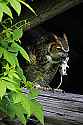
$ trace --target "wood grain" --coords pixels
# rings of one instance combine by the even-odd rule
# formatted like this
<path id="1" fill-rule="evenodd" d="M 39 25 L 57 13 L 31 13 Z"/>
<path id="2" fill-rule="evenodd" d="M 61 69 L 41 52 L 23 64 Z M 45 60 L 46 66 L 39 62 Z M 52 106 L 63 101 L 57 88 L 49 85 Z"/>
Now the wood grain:
<path id="1" fill-rule="evenodd" d="M 79 125 L 83 124 L 83 95 L 74 94 L 68 93 L 56 92 L 56 90 L 53 94 L 51 91 L 43 91 L 42 91 L 40 96 L 39 94 L 38 100 L 40 101 L 44 108 L 44 110 L 45 116 L 48 122 L 50 118 L 51 120 L 49 121 L 56 121 L 54 122 L 58 121 L 60 125 L 60 120 L 61 122 L 62 120 L 61 125 L 65 124 L 64 123 L 69 125 L 72 124 Z M 54 125 L 54 123 L 52 124 Z"/>

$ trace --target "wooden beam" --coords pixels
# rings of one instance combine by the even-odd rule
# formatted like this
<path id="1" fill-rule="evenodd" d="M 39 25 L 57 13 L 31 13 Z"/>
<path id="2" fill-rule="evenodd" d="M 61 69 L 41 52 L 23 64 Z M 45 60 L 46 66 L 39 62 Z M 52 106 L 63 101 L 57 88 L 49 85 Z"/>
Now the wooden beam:
<path id="1" fill-rule="evenodd" d="M 49 4 L 48 4 L 45 2 L 46 7 L 47 5 L 46 9 L 42 3 L 41 4 L 42 7 L 39 6 L 38 10 L 37 11 L 38 16 L 33 15 L 29 17 L 29 15 L 26 15 L 25 13 L 25 15 L 30 23 L 32 28 L 37 26 L 37 25 L 41 24 L 50 19 L 56 16 L 57 15 L 61 14 L 62 13 L 75 6 L 79 4 L 80 2 L 80 0 L 62 0 L 64 1 L 60 0 L 62 1 L 57 3 L 55 1 L 51 1 L 51 5 L 49 1 Z M 26 26 L 25 30 L 27 30 L 29 26 Z"/>
<path id="2" fill-rule="evenodd" d="M 47 125 L 48 122 L 48 125 L 53 125 L 57 123 L 60 125 L 83 125 L 83 95 L 74 94 L 68 93 L 56 92 L 56 90 L 53 94 L 51 91 L 41 91 L 41 93 L 38 98 L 39 102 L 40 101 L 44 108 L 44 111 L 46 119 L 46 125 Z"/>

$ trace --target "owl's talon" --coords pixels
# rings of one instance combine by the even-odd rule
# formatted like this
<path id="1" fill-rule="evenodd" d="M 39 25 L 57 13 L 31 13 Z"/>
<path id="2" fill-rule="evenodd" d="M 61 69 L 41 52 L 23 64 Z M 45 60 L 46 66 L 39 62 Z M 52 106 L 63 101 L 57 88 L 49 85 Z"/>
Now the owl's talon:
<path id="1" fill-rule="evenodd" d="M 61 89 L 54 89 L 54 92 L 64 93 L 65 91 Z"/>

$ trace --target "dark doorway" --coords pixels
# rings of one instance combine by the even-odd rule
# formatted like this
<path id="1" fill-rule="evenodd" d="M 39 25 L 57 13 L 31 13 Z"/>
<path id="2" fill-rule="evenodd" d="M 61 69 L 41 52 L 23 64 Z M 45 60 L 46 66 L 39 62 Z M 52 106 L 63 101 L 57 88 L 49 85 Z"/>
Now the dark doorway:
<path id="1" fill-rule="evenodd" d="M 69 56 L 70 60 L 69 61 L 69 65 L 70 67 L 68 71 L 68 76 L 64 77 L 62 88 L 67 92 L 69 92 L 83 94 L 83 86 L 82 88 L 83 80 L 83 72 L 82 74 L 83 70 L 83 17 L 82 19 L 83 15 L 82 16 L 83 8 L 83 4 L 80 4 L 67 11 L 63 13 L 58 16 L 57 16 L 50 20 L 45 22 L 43 25 L 43 29 L 44 27 L 47 31 L 56 33 L 61 34 L 64 32 L 67 34 L 69 42 L 70 49 Z"/>
<path id="2" fill-rule="evenodd" d="M 82 16 L 83 9 L 83 5 L 82 3 L 78 5 L 59 15 L 58 15 L 55 17 L 47 21 L 42 24 L 41 23 L 41 28 L 42 26 L 44 30 L 48 32 L 52 32 L 56 34 L 61 35 L 65 32 L 68 38 L 70 50 L 69 53 L 69 66 L 70 68 L 68 70 L 68 76 L 64 76 L 63 80 L 63 84 L 62 84 L 61 88 L 66 92 L 74 93 L 83 94 L 83 89 L 82 84 L 83 80 L 82 76 L 83 78 L 82 70 L 83 72 L 83 58 L 82 60 L 83 56 L 83 17 L 82 19 L 83 15 Z M 28 37 L 28 35 L 27 30 L 22 38 L 26 41 L 23 44 L 26 44 L 27 42 L 26 38 L 27 40 L 27 37 L 30 42 L 31 40 L 31 36 Z"/>

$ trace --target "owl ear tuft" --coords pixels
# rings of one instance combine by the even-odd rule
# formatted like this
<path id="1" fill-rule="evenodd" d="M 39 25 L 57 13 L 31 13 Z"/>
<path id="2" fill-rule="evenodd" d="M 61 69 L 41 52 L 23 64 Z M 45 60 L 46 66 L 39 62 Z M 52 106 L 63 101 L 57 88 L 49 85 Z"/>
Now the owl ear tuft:
<path id="1" fill-rule="evenodd" d="M 58 38 L 54 33 L 53 35 L 54 39 L 57 40 L 58 40 Z"/>
<path id="2" fill-rule="evenodd" d="M 67 41 L 68 41 L 66 34 L 64 32 L 63 36 L 66 42 Z"/>

